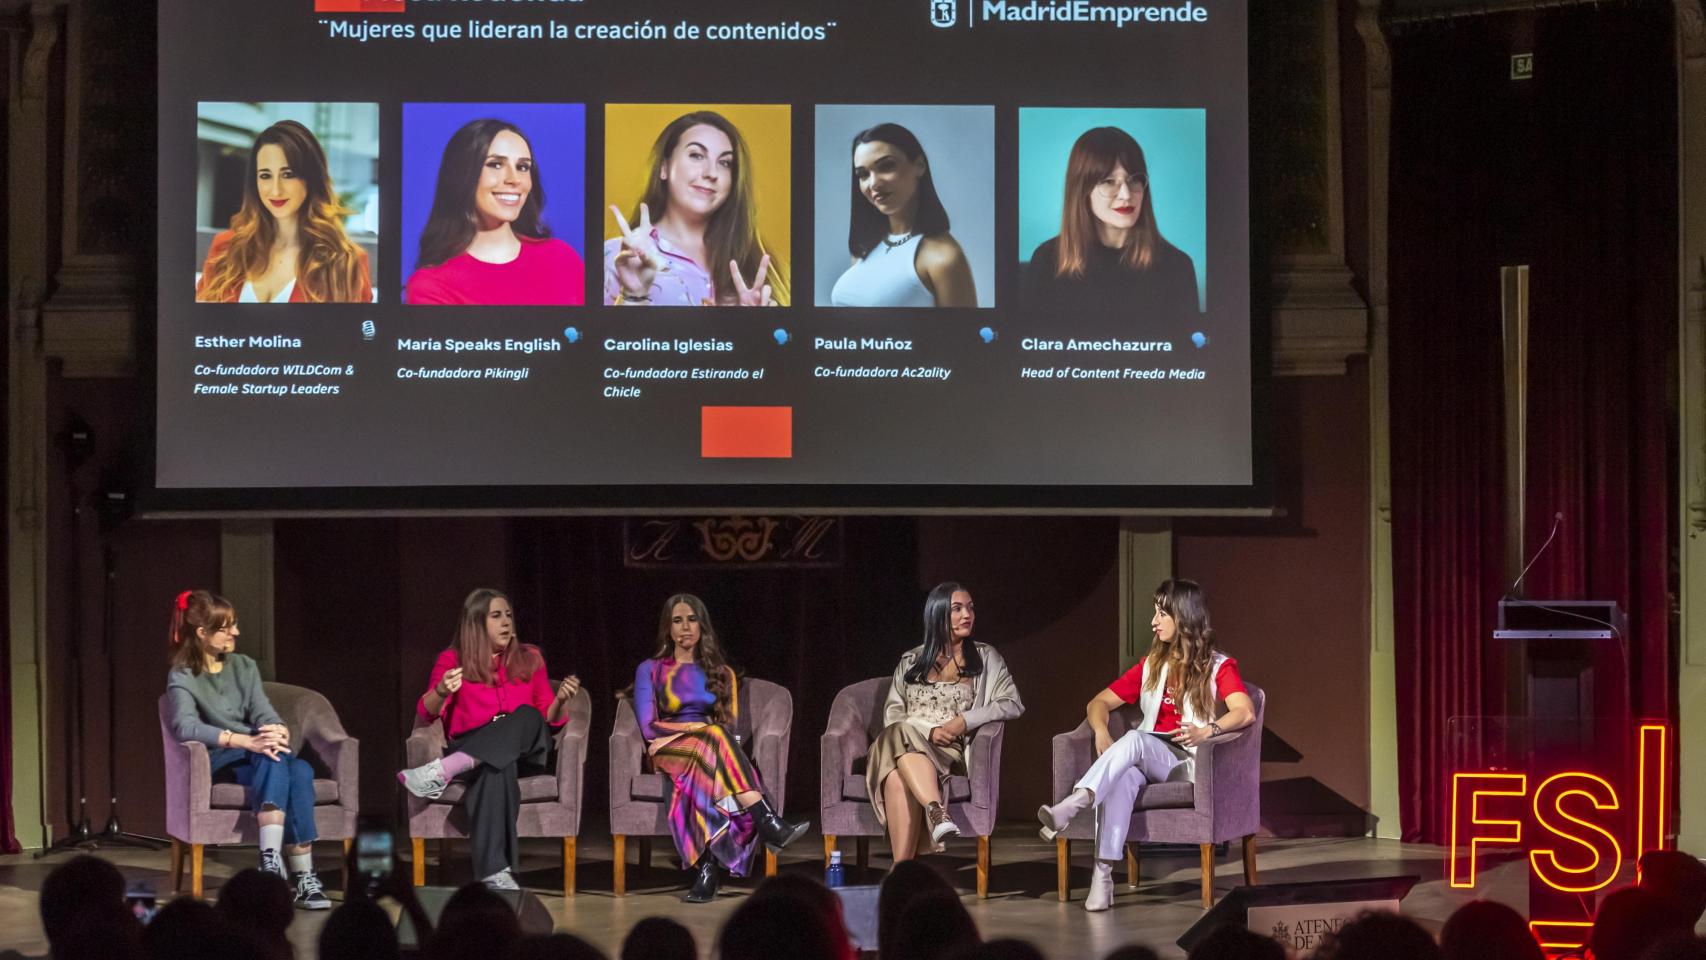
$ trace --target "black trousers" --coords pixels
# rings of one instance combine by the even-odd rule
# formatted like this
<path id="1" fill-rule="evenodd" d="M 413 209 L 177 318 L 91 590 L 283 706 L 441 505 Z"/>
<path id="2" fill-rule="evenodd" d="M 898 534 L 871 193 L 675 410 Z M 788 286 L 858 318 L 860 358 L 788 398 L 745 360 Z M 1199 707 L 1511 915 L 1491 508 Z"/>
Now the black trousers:
<path id="1" fill-rule="evenodd" d="M 445 753 L 464 752 L 479 762 L 459 779 L 467 785 L 462 804 L 468 821 L 473 870 L 478 880 L 508 868 L 515 870 L 519 865 L 517 826 L 520 804 L 519 780 L 521 764 L 537 765 L 546 762 L 551 744 L 549 728 L 542 714 L 529 704 L 449 741 Z"/>

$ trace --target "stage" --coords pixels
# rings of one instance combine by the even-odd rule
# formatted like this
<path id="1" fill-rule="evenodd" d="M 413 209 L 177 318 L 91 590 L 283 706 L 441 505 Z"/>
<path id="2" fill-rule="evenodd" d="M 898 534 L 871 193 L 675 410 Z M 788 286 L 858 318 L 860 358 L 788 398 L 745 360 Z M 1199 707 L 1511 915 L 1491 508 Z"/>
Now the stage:
<path id="1" fill-rule="evenodd" d="M 1054 849 L 1021 822 L 1001 826 L 994 840 L 989 899 L 975 897 L 975 846 L 969 841 L 951 842 L 949 853 L 931 859 L 953 879 L 985 939 L 1016 936 L 1033 942 L 1052 960 L 1095 960 L 1119 945 L 1148 944 L 1164 957 L 1183 957 L 1174 942 L 1200 915 L 1195 850 L 1168 855 L 1144 848 L 1140 889 L 1125 887 L 1122 866 L 1114 909 L 1104 914 L 1088 915 L 1081 906 L 1089 875 L 1088 844 L 1074 844 L 1073 901 L 1063 904 L 1056 899 Z M 745 883 L 727 885 L 716 903 L 691 907 L 680 902 L 686 880 L 674 870 L 667 839 L 656 840 L 652 870 L 638 872 L 630 861 L 628 897 L 617 900 L 611 893 L 610 842 L 608 836 L 590 832 L 580 837 L 579 894 L 568 902 L 547 885 L 561 882 L 555 842 L 524 840 L 524 883 L 535 885 L 558 926 L 590 940 L 615 957 L 625 932 L 640 918 L 666 914 L 689 925 L 706 957 L 711 956 L 715 931 L 751 888 Z M 1423 878 L 1403 904 L 1404 911 L 1436 933 L 1450 913 L 1472 895 L 1446 886 L 1443 848 L 1364 838 L 1313 838 L 1260 841 L 1260 881 L 1270 883 L 1410 874 Z M 44 877 L 66 854 L 39 861 L 27 854 L 0 857 L 0 946 L 35 957 L 46 953 L 35 897 Z M 1526 894 L 1525 860 L 1486 861 L 1479 895 L 1523 907 Z M 168 854 L 117 850 L 106 853 L 132 882 L 152 883 L 162 892 L 170 884 Z M 216 899 L 222 879 L 254 862 L 254 848 L 207 850 L 207 895 Z M 782 870 L 820 875 L 818 837 L 806 836 L 782 858 Z M 327 913 L 300 913 L 292 931 L 299 960 L 315 960 L 315 939 Z M 1217 868 L 1216 899 L 1242 880 L 1234 847 Z M 869 879 L 862 881 L 850 864 L 848 883 L 877 882 L 886 863 L 874 841 Z M 333 856 L 319 858 L 328 887 L 339 884 Z M 454 864 L 446 883 L 466 882 L 466 860 Z M 429 867 L 429 882 L 441 882 L 437 867 Z"/>

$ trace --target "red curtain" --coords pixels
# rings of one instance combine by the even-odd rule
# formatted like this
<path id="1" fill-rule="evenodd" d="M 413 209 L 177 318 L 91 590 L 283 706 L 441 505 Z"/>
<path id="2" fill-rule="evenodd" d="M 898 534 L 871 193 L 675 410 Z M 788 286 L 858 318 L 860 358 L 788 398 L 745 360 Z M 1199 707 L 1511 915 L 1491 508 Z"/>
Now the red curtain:
<path id="1" fill-rule="evenodd" d="M 1659 3 L 1548 11 L 1527 21 L 1515 16 L 1474 18 L 1399 36 L 1395 39 L 1390 218 L 1392 487 L 1401 818 L 1406 841 L 1443 842 L 1451 718 L 1504 713 L 1503 658 L 1490 639 L 1503 582 L 1503 416 L 1499 266 L 1531 264 L 1531 345 L 1527 516 L 1529 547 L 1539 546 L 1557 511 L 1565 514 L 1564 531 L 1525 584 L 1528 597 L 1617 599 L 1630 614 L 1631 699 L 1638 713 L 1668 715 L 1671 688 L 1666 590 L 1674 481 L 1667 436 L 1676 316 L 1676 199 L 1674 71 L 1668 8 Z M 1509 81 L 1509 57 L 1522 45 L 1535 53 L 1535 79 Z"/>

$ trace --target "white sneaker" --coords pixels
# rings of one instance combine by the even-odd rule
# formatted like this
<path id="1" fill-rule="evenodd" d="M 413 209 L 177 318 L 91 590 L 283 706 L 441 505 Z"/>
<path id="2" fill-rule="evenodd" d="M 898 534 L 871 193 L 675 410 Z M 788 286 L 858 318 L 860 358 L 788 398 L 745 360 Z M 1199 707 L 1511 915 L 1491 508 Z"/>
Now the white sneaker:
<path id="1" fill-rule="evenodd" d="M 1090 887 L 1085 902 L 1085 910 L 1092 912 L 1108 911 L 1111 907 L 1114 895 L 1113 863 L 1098 859 L 1094 863 Z"/>
<path id="2" fill-rule="evenodd" d="M 926 809 L 926 816 L 931 832 L 932 839 L 939 847 L 947 837 L 957 837 L 961 835 L 961 831 L 952 821 L 944 806 L 940 803 L 931 803 Z"/>
<path id="3" fill-rule="evenodd" d="M 418 797 L 429 799 L 437 799 L 443 794 L 448 784 L 448 779 L 445 775 L 442 759 L 435 759 L 426 764 L 398 772 L 398 780 L 409 792 Z"/>
<path id="4" fill-rule="evenodd" d="M 1088 790 L 1081 788 L 1073 791 L 1055 805 L 1044 805 L 1038 808 L 1038 816 L 1043 828 L 1039 832 L 1043 839 L 1053 842 L 1061 831 L 1065 830 L 1075 816 L 1091 805 L 1092 795 Z"/>
<path id="5" fill-rule="evenodd" d="M 488 889 L 496 891 L 518 891 L 522 889 L 510 871 L 507 867 L 483 879 L 482 882 Z"/>

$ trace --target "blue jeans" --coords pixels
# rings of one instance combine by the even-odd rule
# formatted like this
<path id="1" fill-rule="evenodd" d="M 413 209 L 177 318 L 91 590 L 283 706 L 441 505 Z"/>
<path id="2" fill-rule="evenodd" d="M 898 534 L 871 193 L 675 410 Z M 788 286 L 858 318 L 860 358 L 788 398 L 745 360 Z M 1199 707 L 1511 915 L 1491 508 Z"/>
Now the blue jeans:
<path id="1" fill-rule="evenodd" d="M 232 747 L 209 749 L 210 768 L 216 774 L 231 768 L 237 783 L 249 789 L 253 811 L 258 814 L 269 806 L 284 813 L 284 843 L 289 844 L 307 844 L 317 838 L 314 808 L 313 769 L 305 760 L 287 754 L 276 761 L 262 754 Z"/>

